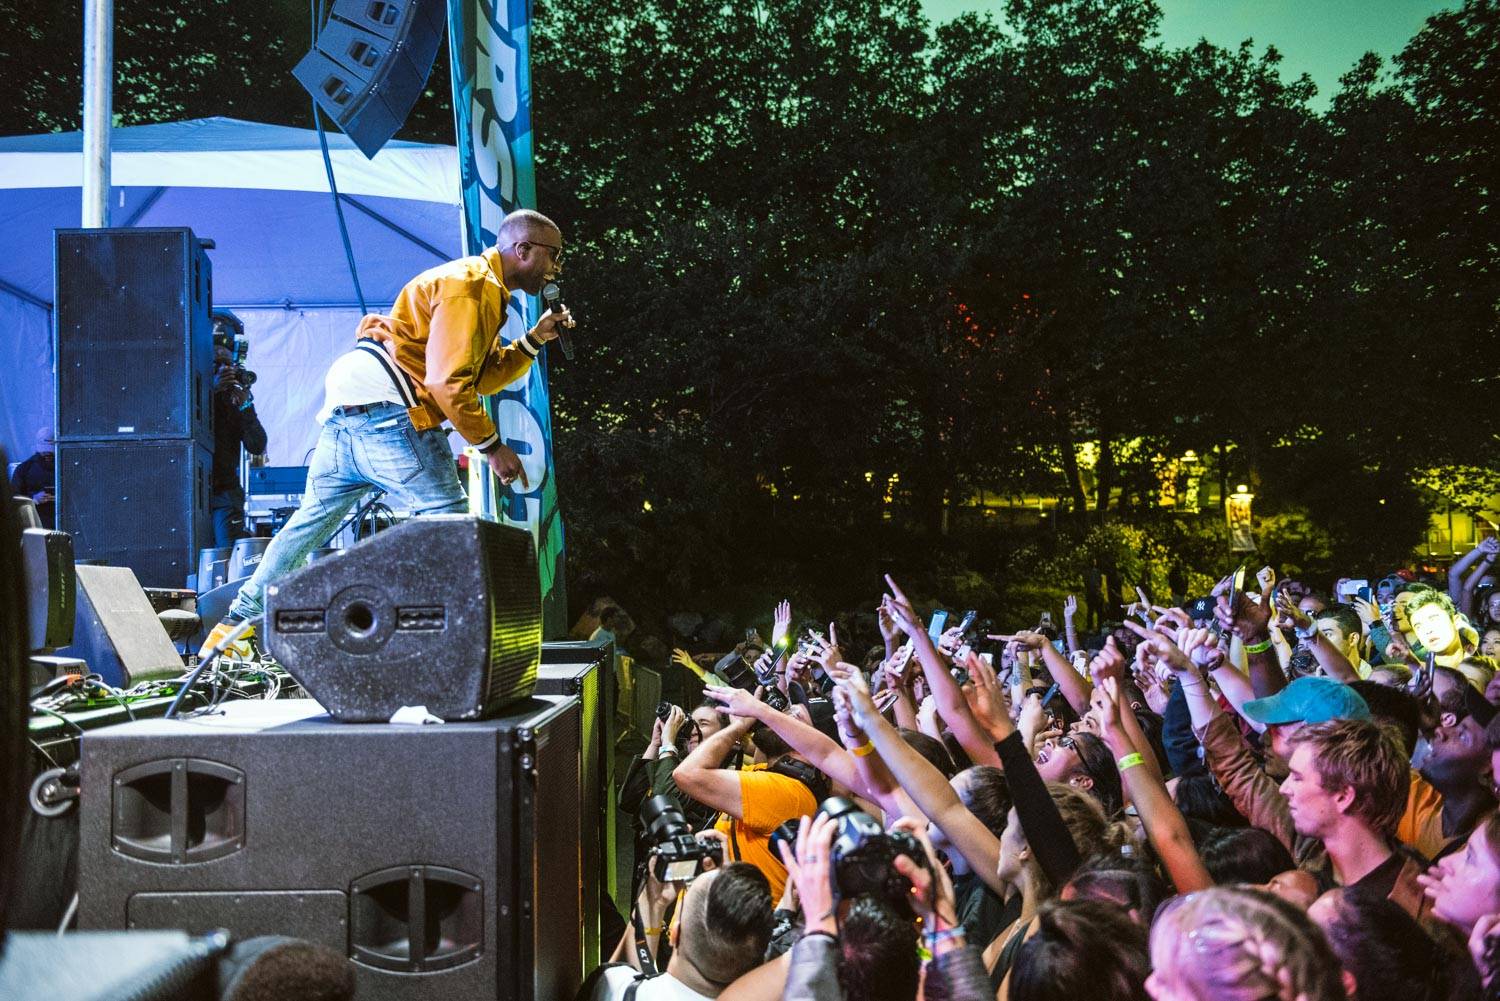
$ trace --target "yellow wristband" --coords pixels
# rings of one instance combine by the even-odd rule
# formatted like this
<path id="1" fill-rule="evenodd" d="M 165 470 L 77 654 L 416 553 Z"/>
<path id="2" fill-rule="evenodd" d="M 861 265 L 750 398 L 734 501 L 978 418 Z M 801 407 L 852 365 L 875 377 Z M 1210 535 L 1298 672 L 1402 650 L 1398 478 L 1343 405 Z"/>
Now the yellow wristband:
<path id="1" fill-rule="evenodd" d="M 1121 757 L 1117 761 L 1117 768 L 1121 773 L 1130 768 L 1144 764 L 1144 758 L 1142 754 L 1138 752 L 1134 752 Z"/>
<path id="2" fill-rule="evenodd" d="M 1273 645 L 1272 640 L 1267 639 L 1258 643 L 1245 645 L 1244 649 L 1247 654 L 1257 654 L 1262 653 L 1270 649 Z"/>
<path id="3" fill-rule="evenodd" d="M 864 744 L 849 750 L 856 756 L 864 757 L 874 753 L 875 749 L 873 743 L 868 741 Z"/>

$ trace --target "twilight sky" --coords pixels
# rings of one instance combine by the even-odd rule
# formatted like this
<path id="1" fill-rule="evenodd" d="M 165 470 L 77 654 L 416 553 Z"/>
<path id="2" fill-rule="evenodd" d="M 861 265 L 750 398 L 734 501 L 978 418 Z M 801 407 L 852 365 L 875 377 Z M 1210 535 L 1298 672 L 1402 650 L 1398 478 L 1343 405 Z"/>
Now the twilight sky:
<path id="1" fill-rule="evenodd" d="M 1292 79 L 1305 70 L 1319 86 L 1314 106 L 1324 108 L 1337 86 L 1338 77 L 1348 70 L 1364 51 L 1373 51 L 1390 60 L 1419 29 L 1427 16 L 1440 9 L 1457 7 L 1457 3 L 1434 0 L 1158 0 L 1164 13 L 1161 29 L 1164 42 L 1173 48 L 1191 45 L 1201 36 L 1224 48 L 1233 48 L 1245 38 L 1254 38 L 1256 52 L 1273 43 L 1285 57 L 1281 65 L 1283 78 Z M 963 10 L 991 10 L 999 17 L 1001 0 L 922 0 L 927 16 L 935 22 L 947 20 Z"/>

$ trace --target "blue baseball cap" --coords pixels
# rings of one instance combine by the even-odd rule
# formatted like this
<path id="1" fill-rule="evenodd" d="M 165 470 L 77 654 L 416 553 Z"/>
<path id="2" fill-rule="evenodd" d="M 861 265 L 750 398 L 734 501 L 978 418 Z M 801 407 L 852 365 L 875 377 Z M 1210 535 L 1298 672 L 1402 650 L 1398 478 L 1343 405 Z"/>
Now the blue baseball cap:
<path id="1" fill-rule="evenodd" d="M 1368 719 L 1371 715 L 1367 704 L 1359 694 L 1347 685 L 1325 677 L 1308 676 L 1296 679 L 1279 692 L 1264 698 L 1247 701 L 1242 708 L 1243 715 L 1251 721 L 1267 725 L 1298 723 L 1317 723 L 1341 719 Z"/>

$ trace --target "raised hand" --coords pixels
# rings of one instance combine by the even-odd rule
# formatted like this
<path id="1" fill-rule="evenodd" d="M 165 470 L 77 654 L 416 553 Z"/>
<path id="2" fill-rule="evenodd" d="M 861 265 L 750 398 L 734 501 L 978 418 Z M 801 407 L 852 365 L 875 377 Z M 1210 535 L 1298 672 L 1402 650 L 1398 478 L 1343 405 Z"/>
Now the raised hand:
<path id="1" fill-rule="evenodd" d="M 1237 594 L 1234 607 L 1230 608 L 1227 594 L 1217 595 L 1215 614 L 1217 622 L 1224 631 L 1233 633 L 1248 643 L 1255 642 L 1268 634 L 1272 612 L 1271 587 L 1263 585 L 1260 603 L 1253 601 L 1243 593 Z"/>
<path id="2" fill-rule="evenodd" d="M 1358 615 L 1367 631 L 1371 625 L 1378 620 L 1380 616 L 1378 608 L 1369 600 L 1355 596 L 1350 603 Z"/>
<path id="3" fill-rule="evenodd" d="M 1098 718 L 1100 736 L 1117 754 L 1121 748 L 1128 749 L 1131 745 L 1129 735 L 1125 732 L 1121 710 L 1119 692 L 1119 680 L 1112 676 L 1103 679 L 1096 690 L 1095 699 L 1099 707 Z"/>
<path id="4" fill-rule="evenodd" d="M 672 705 L 666 720 L 662 723 L 661 732 L 661 739 L 666 744 L 675 745 L 679 734 L 682 728 L 686 723 L 688 718 L 680 706 Z"/>
<path id="5" fill-rule="evenodd" d="M 889 575 L 885 575 L 885 580 L 891 592 L 884 597 L 883 604 L 902 632 L 914 639 L 919 635 L 926 636 L 926 631 L 920 619 L 916 614 L 910 601 L 901 589 Z"/>
<path id="6" fill-rule="evenodd" d="M 1106 641 L 1105 645 L 1089 664 L 1089 673 L 1096 686 L 1106 679 L 1113 679 L 1117 681 L 1123 677 L 1127 661 L 1112 635 Z"/>
<path id="7" fill-rule="evenodd" d="M 834 706 L 834 717 L 840 733 L 847 747 L 858 747 L 866 743 L 868 739 L 863 728 L 856 719 L 847 689 L 843 686 L 836 686 L 830 696 Z M 881 700 L 878 696 L 875 701 L 878 710 Z M 882 696 L 894 693 L 881 693 Z"/>
<path id="8" fill-rule="evenodd" d="M 970 676 L 972 684 L 972 694 L 970 705 L 976 720 L 991 736 L 992 740 L 999 741 L 1010 734 L 1011 726 L 1004 692 L 992 667 L 982 656 L 971 652 L 964 665 Z"/>
<path id="9" fill-rule="evenodd" d="M 834 661 L 833 663 L 825 665 L 825 671 L 830 678 L 836 682 L 846 677 L 851 673 L 861 670 L 854 665 L 843 661 Z"/>
<path id="10" fill-rule="evenodd" d="M 1277 578 L 1275 571 L 1271 566 L 1263 566 L 1256 574 L 1256 579 L 1264 592 L 1268 592 L 1273 589 Z"/>
<path id="11" fill-rule="evenodd" d="M 888 606 L 886 600 L 882 600 L 877 607 L 877 621 L 880 633 L 887 650 L 891 649 L 901 634 L 901 630 L 892 612 Z"/>
<path id="12" fill-rule="evenodd" d="M 759 718 L 763 712 L 773 711 L 758 698 L 763 690 L 758 687 L 754 695 L 739 688 L 714 685 L 704 686 L 704 696 L 710 698 L 724 706 L 726 712 L 733 716 L 743 718 Z"/>
<path id="13" fill-rule="evenodd" d="M 855 721 L 866 731 L 872 724 L 872 719 L 880 714 L 863 676 L 860 672 L 854 672 L 851 676 L 837 683 L 837 689 L 844 692 Z"/>
<path id="14" fill-rule="evenodd" d="M 907 832 L 922 846 L 925 858 L 925 865 L 904 855 L 895 856 L 891 863 L 911 884 L 909 899 L 912 908 L 931 932 L 958 926 L 956 899 L 951 880 L 946 871 L 939 863 L 927 834 L 927 824 L 912 817 L 901 817 L 891 825 L 891 830 Z"/>
<path id="15" fill-rule="evenodd" d="M 1221 666 L 1224 658 L 1224 651 L 1219 648 L 1217 638 L 1207 628 L 1195 628 L 1180 632 L 1177 638 L 1178 647 L 1193 665 L 1202 670 L 1211 672 Z"/>
<path id="16" fill-rule="evenodd" d="M 889 684 L 896 687 L 908 687 L 914 675 L 912 658 L 914 651 L 914 645 L 909 641 L 896 649 L 891 656 L 885 663 L 884 669 L 889 680 Z"/>
<path id="17" fill-rule="evenodd" d="M 1142 646 L 1147 646 L 1150 652 L 1159 660 L 1163 662 L 1175 673 L 1197 673 L 1196 669 L 1178 646 L 1157 630 L 1149 629 L 1133 621 L 1127 620 L 1123 624 L 1142 638 Z"/>
<path id="18" fill-rule="evenodd" d="M 1016 725 L 1024 734 L 1028 734 L 1035 738 L 1042 730 L 1046 721 L 1046 711 L 1040 695 L 1034 693 L 1026 696 L 1023 701 Z"/>
<path id="19" fill-rule="evenodd" d="M 789 635 L 791 616 L 791 610 L 789 601 L 783 599 L 775 608 L 773 618 L 772 646 L 777 649 L 783 648 Z"/>
<path id="20" fill-rule="evenodd" d="M 1136 665 L 1133 672 L 1135 684 L 1144 695 L 1148 708 L 1158 715 L 1163 715 L 1171 694 L 1171 674 L 1164 679 L 1154 669 L 1141 667 Z"/>
<path id="21" fill-rule="evenodd" d="M 837 930 L 831 850 L 837 823 L 834 818 L 820 814 L 816 819 L 803 816 L 799 825 L 795 852 L 783 842 L 778 846 L 790 879 L 795 882 L 803 911 L 806 930 L 835 934 Z"/>
<path id="22" fill-rule="evenodd" d="M 1279 611 L 1290 620 L 1296 629 L 1306 631 L 1312 627 L 1313 621 L 1292 599 L 1291 595 L 1284 591 L 1276 597 L 1276 605 Z"/>
<path id="23" fill-rule="evenodd" d="M 1078 610 L 1078 601 L 1075 595 L 1070 593 L 1066 597 L 1063 606 L 1063 614 L 1065 621 L 1070 621 L 1075 618 Z"/>
<path id="24" fill-rule="evenodd" d="M 811 659 L 800 651 L 797 651 L 785 660 L 784 681 L 787 685 L 794 681 L 801 683 L 806 681 L 810 676 L 810 669 Z"/>
<path id="25" fill-rule="evenodd" d="M 1022 630 L 1012 634 L 992 634 L 987 637 L 993 641 L 1013 642 L 1021 648 L 1029 650 L 1039 650 L 1049 642 L 1044 634 L 1028 630 Z"/>
<path id="26" fill-rule="evenodd" d="M 813 645 L 812 656 L 829 675 L 833 674 L 833 665 L 843 661 L 843 655 L 838 642 L 836 627 L 834 623 L 829 623 L 829 635 L 827 639 L 820 637 L 816 638 Z"/>
<path id="27" fill-rule="evenodd" d="M 1159 617 L 1154 627 L 1162 630 L 1164 626 L 1170 626 L 1173 630 L 1192 627 L 1193 621 L 1184 608 L 1176 607 L 1167 608 L 1159 606 L 1153 606 L 1152 610 L 1157 613 Z"/>

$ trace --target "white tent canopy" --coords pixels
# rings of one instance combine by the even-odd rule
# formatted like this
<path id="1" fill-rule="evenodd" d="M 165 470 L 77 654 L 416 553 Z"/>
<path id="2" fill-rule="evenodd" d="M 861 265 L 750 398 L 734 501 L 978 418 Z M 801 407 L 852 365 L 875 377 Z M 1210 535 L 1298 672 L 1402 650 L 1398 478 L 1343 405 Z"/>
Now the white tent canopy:
<path id="1" fill-rule="evenodd" d="M 217 245 L 212 252 L 214 305 L 233 309 L 244 320 L 252 346 L 248 365 L 261 376 L 254 389 L 258 410 L 270 436 L 271 464 L 300 465 L 317 437 L 313 416 L 322 399 L 322 376 L 331 360 L 350 345 L 361 310 L 346 259 L 316 131 L 219 118 L 113 129 L 111 225 L 118 227 L 186 226 Z M 14 460 L 31 454 L 35 428 L 53 425 L 52 301 L 54 296 L 53 230 L 81 225 L 82 136 L 74 132 L 0 138 L 0 213 L 7 246 L 0 265 L 0 441 Z M 403 284 L 421 270 L 461 254 L 461 192 L 457 155 L 454 147 L 393 141 L 369 160 L 341 133 L 328 133 L 330 156 L 366 305 L 372 311 L 386 311 Z"/>

